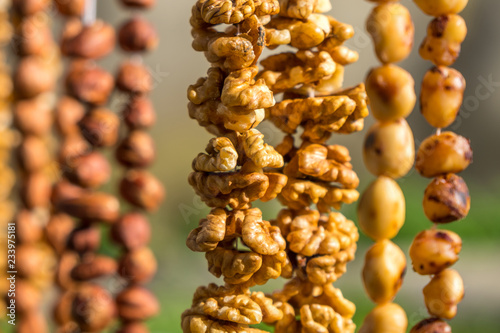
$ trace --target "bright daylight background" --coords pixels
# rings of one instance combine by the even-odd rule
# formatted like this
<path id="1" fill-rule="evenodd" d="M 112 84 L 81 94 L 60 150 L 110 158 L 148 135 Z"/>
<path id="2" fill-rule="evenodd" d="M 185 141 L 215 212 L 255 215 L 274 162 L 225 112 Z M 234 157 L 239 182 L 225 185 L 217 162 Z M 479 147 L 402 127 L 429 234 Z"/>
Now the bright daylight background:
<path id="1" fill-rule="evenodd" d="M 150 286 L 161 300 L 162 314 L 150 322 L 151 333 L 180 333 L 180 314 L 190 306 L 193 291 L 200 285 L 217 281 L 207 270 L 207 266 L 203 253 L 191 253 L 184 243 L 188 233 L 208 211 L 197 199 L 187 182 L 192 159 L 205 148 L 210 135 L 187 115 L 186 87 L 205 74 L 209 65 L 202 55 L 191 49 L 190 27 L 188 21 L 193 0 L 159 0 L 156 7 L 146 15 L 154 21 L 161 35 L 161 47 L 146 59 L 155 75 L 156 87 L 152 94 L 157 108 L 158 122 L 153 132 L 158 148 L 158 159 L 152 170 L 163 180 L 168 192 L 167 199 L 159 212 L 151 217 L 155 232 L 152 244 L 159 262 L 159 271 Z M 500 84 L 500 42 L 498 38 L 500 1 L 471 1 L 463 14 L 468 24 L 469 34 L 463 46 L 462 55 L 454 66 L 467 78 L 466 106 L 451 129 L 471 139 L 474 151 L 474 164 L 462 174 L 469 186 L 472 198 L 472 210 L 466 220 L 445 227 L 460 233 L 464 243 L 461 258 L 455 267 L 463 276 L 466 286 L 465 300 L 460 304 L 458 316 L 451 323 L 454 333 L 478 332 L 487 333 L 500 332 L 500 290 L 498 286 L 500 239 L 499 213 L 500 172 L 499 126 Z M 346 68 L 346 85 L 353 85 L 363 80 L 368 70 L 377 64 L 370 40 L 364 29 L 364 21 L 374 4 L 363 0 L 335 0 L 331 15 L 355 27 L 357 36 L 347 44 L 360 53 L 360 61 Z M 420 177 L 414 173 L 399 181 L 407 199 L 407 222 L 395 241 L 406 253 L 415 233 L 431 226 L 423 214 L 421 206 L 423 191 L 429 181 Z M 364 293 L 360 275 L 365 250 L 372 242 L 361 235 L 356 261 L 348 265 L 348 271 L 335 285 L 343 290 L 345 296 L 357 304 L 358 310 L 355 319 L 358 325 L 373 305 Z M 409 268 L 403 287 L 395 301 L 403 305 L 408 314 L 410 327 L 426 315 L 421 289 L 428 281 L 428 277 L 419 276 Z M 403 4 L 410 8 L 416 27 L 415 46 L 411 57 L 400 64 L 414 75 L 418 88 L 425 72 L 431 64 L 420 59 L 417 50 L 424 36 L 430 18 L 422 14 L 410 0 L 402 0 Z M 375 178 L 366 172 L 361 159 L 363 132 L 346 137 L 336 135 L 329 141 L 347 145 L 353 156 L 353 164 L 361 179 L 360 192 Z M 118 1 L 99 1 L 98 16 L 116 25 L 129 15 L 117 5 Z M 413 129 L 417 145 L 433 131 L 420 114 L 417 107 L 408 120 Z M 269 141 L 276 143 L 283 137 L 272 125 L 264 124 L 259 127 Z M 263 205 L 266 220 L 274 218 L 280 209 L 279 203 Z M 480 98 L 475 91 L 487 81 L 493 81 L 497 84 L 484 87 L 491 93 L 488 98 Z M 113 70 L 118 66 L 121 54 L 116 54 L 102 64 Z M 270 291 L 281 287 L 285 281 L 278 280 L 265 286 L 263 290 Z M 345 208 L 344 212 L 350 219 L 355 219 L 355 206 Z M 105 245 L 101 251 L 109 253 L 110 248 Z M 49 316 L 51 304 L 47 303 L 46 308 Z M 371 118 L 367 121 L 366 128 L 373 122 Z M 115 191 L 115 186 L 109 186 L 108 190 Z M 117 167 L 116 179 L 121 172 Z"/>

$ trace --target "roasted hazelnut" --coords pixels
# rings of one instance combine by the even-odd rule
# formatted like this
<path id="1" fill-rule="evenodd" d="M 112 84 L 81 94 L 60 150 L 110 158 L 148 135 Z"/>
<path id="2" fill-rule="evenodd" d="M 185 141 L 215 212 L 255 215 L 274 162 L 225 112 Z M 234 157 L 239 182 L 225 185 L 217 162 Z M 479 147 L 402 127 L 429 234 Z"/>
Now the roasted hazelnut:
<path id="1" fill-rule="evenodd" d="M 88 154 L 92 151 L 92 147 L 88 141 L 83 138 L 79 131 L 75 133 L 64 137 L 59 149 L 58 156 L 59 163 L 64 167 L 70 165 L 74 165 L 74 160 L 76 160 L 80 157 Z"/>
<path id="2" fill-rule="evenodd" d="M 109 257 L 97 255 L 90 255 L 83 258 L 81 262 L 72 269 L 71 273 L 71 277 L 77 281 L 86 281 L 105 276 L 111 275 L 117 272 L 118 265 L 114 259 Z"/>
<path id="3" fill-rule="evenodd" d="M 14 40 L 16 43 L 18 53 L 23 56 L 32 55 L 42 55 L 47 52 L 47 47 L 54 44 L 51 31 L 49 25 L 44 22 L 47 22 L 47 18 L 45 13 L 36 13 L 36 14 L 25 18 L 21 21 L 19 26 L 17 29 L 17 33 Z"/>
<path id="4" fill-rule="evenodd" d="M 140 286 L 130 286 L 117 295 L 116 301 L 119 317 L 126 321 L 144 321 L 156 315 L 159 311 L 159 304 L 155 296 L 148 290 Z"/>
<path id="5" fill-rule="evenodd" d="M 445 128 L 452 124 L 456 118 L 462 104 L 464 93 L 466 86 L 466 82 L 461 73 L 454 69 L 445 67 L 432 67 L 425 75 L 422 82 L 422 86 L 420 98 L 421 112 L 430 125 L 437 128 Z"/>
<path id="6" fill-rule="evenodd" d="M 43 207 L 48 208 L 50 205 L 50 201 L 52 186 L 50 178 L 42 172 L 35 172 L 27 175 L 23 181 L 21 186 L 20 193 L 21 199 L 23 203 L 28 209 L 32 209 L 36 207 Z"/>
<path id="7" fill-rule="evenodd" d="M 68 93 L 83 102 L 98 106 L 106 104 L 111 93 L 114 87 L 114 80 L 111 74 L 98 67 L 87 66 L 84 64 L 79 64 L 72 67 L 69 72 L 66 79 L 66 86 Z"/>
<path id="8" fill-rule="evenodd" d="M 79 121 L 84 117 L 85 113 L 85 109 L 83 105 L 79 102 L 71 97 L 67 96 L 63 96 L 58 102 L 55 111 L 55 124 L 59 133 L 64 136 L 68 136 L 73 135 L 80 132 L 78 125 Z"/>
<path id="9" fill-rule="evenodd" d="M 118 139 L 120 120 L 118 116 L 110 110 L 102 108 L 96 108 L 86 114 L 79 124 L 83 135 L 93 146 L 100 147 L 110 147 L 116 144 Z"/>
<path id="10" fill-rule="evenodd" d="M 422 142 L 417 153 L 415 169 L 423 176 L 429 178 L 450 173 L 458 173 L 466 169 L 472 161 L 473 154 L 469 140 L 452 132 L 444 132 L 429 137 Z"/>
<path id="11" fill-rule="evenodd" d="M 367 252 L 365 257 L 365 261 L 362 274 L 364 285 L 368 295 L 375 303 L 380 304 L 389 302 L 394 299 L 402 284 L 404 276 L 406 272 L 406 260 L 405 255 L 401 249 L 389 240 L 387 239 L 378 242 L 371 247 Z"/>
<path id="12" fill-rule="evenodd" d="M 377 122 L 370 128 L 366 135 L 363 150 L 363 159 L 368 170 L 373 174 L 377 176 L 387 176 L 396 179 L 406 175 L 412 167 L 415 160 L 415 151 L 413 134 L 410 127 L 404 118 L 389 122 Z"/>
<path id="13" fill-rule="evenodd" d="M 435 17 L 443 15 L 452 14 L 456 14 L 462 11 L 466 6 L 469 0 L 413 0 L 421 10 L 427 14 Z"/>
<path id="14" fill-rule="evenodd" d="M 71 199 L 76 199 L 87 192 L 82 188 L 73 184 L 66 180 L 63 180 L 56 183 L 53 188 L 51 196 L 51 201 L 54 206 L 58 206 L 62 202 Z"/>
<path id="15" fill-rule="evenodd" d="M 42 313 L 38 311 L 34 311 L 28 313 L 24 316 L 20 318 L 16 328 L 17 328 L 16 333 L 30 333 L 34 332 L 41 333 L 48 333 L 49 329 L 47 325 L 47 321 Z"/>
<path id="16" fill-rule="evenodd" d="M 74 267 L 78 264 L 80 260 L 79 256 L 76 252 L 70 251 L 64 251 L 59 258 L 58 263 L 56 270 L 55 279 L 56 284 L 61 288 L 65 290 L 73 289 L 76 283 L 71 277 L 71 272 Z M 69 311 L 71 308 L 69 306 Z"/>
<path id="17" fill-rule="evenodd" d="M 75 229 L 69 236 L 68 244 L 69 248 L 79 253 L 94 252 L 99 248 L 101 241 L 101 235 L 99 230 L 96 226 L 88 225 L 84 225 Z"/>
<path id="18" fill-rule="evenodd" d="M 113 298 L 105 289 L 97 285 L 92 284 L 82 285 L 76 292 L 72 305 L 72 315 L 75 320 L 83 331 L 95 332 L 100 331 L 107 327 L 114 318 L 115 316 L 116 310 Z"/>
<path id="19" fill-rule="evenodd" d="M 16 239 L 18 244 L 27 243 L 34 243 L 40 240 L 43 236 L 43 223 L 40 216 L 39 216 L 34 212 L 26 209 L 22 209 L 17 213 L 16 222 Z"/>
<path id="20" fill-rule="evenodd" d="M 73 221 L 69 215 L 59 213 L 51 215 L 50 219 L 45 228 L 45 234 L 48 242 L 55 250 L 59 255 L 65 250 L 68 243 L 69 237 L 75 226 Z"/>
<path id="21" fill-rule="evenodd" d="M 42 139 L 34 136 L 28 136 L 23 139 L 18 149 L 18 158 L 20 166 L 23 170 L 30 173 L 38 171 L 42 169 L 47 166 L 50 161 L 50 157 L 49 152 L 46 145 Z"/>
<path id="22" fill-rule="evenodd" d="M 374 8 L 367 20 L 367 29 L 374 41 L 376 54 L 379 60 L 384 64 L 391 63 L 395 63 L 407 58 L 411 51 L 414 41 L 414 25 L 409 10 L 399 3 L 394 2 L 380 4 Z"/>
<path id="23" fill-rule="evenodd" d="M 62 325 L 66 324 L 72 321 L 71 308 L 75 295 L 73 291 L 65 291 L 58 299 L 55 306 L 54 311 L 54 318 L 57 324 Z"/>
<path id="24" fill-rule="evenodd" d="M 470 197 L 468 188 L 464 180 L 460 177 L 454 174 L 448 174 L 448 175 L 437 177 L 431 182 L 425 190 L 423 204 L 424 212 L 428 219 L 436 223 L 447 223 L 459 220 L 464 218 L 467 216 L 470 209 Z"/>
<path id="25" fill-rule="evenodd" d="M 151 102 L 148 97 L 142 96 L 134 96 L 127 105 L 123 111 L 124 119 L 126 124 L 132 129 L 139 129 L 148 128 L 155 124 L 156 116 L 154 108 Z"/>
<path id="26" fill-rule="evenodd" d="M 44 10 L 48 8 L 51 2 L 50 0 L 12 0 L 12 5 L 15 10 L 20 14 L 23 16 L 28 16 Z"/>
<path id="27" fill-rule="evenodd" d="M 82 26 L 81 22 L 79 27 L 71 27 L 64 32 L 62 41 L 61 50 L 63 54 L 69 57 L 74 57 L 88 59 L 98 59 L 107 55 L 114 50 L 116 39 L 114 28 L 110 25 L 102 21 L 98 20 L 91 25 Z"/>
<path id="28" fill-rule="evenodd" d="M 450 269 L 446 269 L 433 277 L 431 281 L 424 287 L 423 292 L 426 306 L 430 314 L 437 317 L 450 320 L 450 319 L 454 318 L 457 312 L 457 305 L 460 303 L 464 296 L 464 285 L 462 279 L 457 271 Z"/>
<path id="29" fill-rule="evenodd" d="M 52 68 L 45 63 L 41 58 L 34 56 L 23 57 L 18 64 L 13 77 L 13 81 L 16 93 L 21 97 L 26 98 L 30 98 L 53 89 L 55 82 L 55 74 Z"/>
<path id="30" fill-rule="evenodd" d="M 124 92 L 134 94 L 145 94 L 151 91 L 153 87 L 153 83 L 151 75 L 148 68 L 141 64 L 135 63 L 131 61 L 127 61 L 121 65 L 117 74 L 116 82 L 117 88 Z"/>
<path id="31" fill-rule="evenodd" d="M 436 318 L 428 318 L 421 321 L 414 326 L 410 331 L 410 333 L 452 333 L 451 327 L 443 320 Z"/>
<path id="32" fill-rule="evenodd" d="M 445 230 L 426 230 L 419 233 L 414 239 L 409 251 L 412 262 L 413 269 L 418 273 L 422 275 L 427 275 L 436 274 L 454 264 L 459 258 L 459 254 L 462 247 L 462 241 L 456 233 Z"/>
<path id="33" fill-rule="evenodd" d="M 115 332 L 117 333 L 148 333 L 150 332 L 146 325 L 140 322 L 126 322 L 128 323 L 123 323 L 121 327 Z"/>
<path id="34" fill-rule="evenodd" d="M 119 44 L 124 51 L 131 52 L 140 52 L 153 50 L 157 47 L 159 40 L 156 30 L 147 20 L 139 17 L 134 17 L 122 25 L 119 29 L 118 36 Z"/>
<path id="35" fill-rule="evenodd" d="M 423 59 L 432 61 L 436 66 L 449 66 L 453 64 L 460 55 L 461 45 L 467 34 L 467 27 L 464 19 L 458 15 L 443 15 L 432 20 L 427 29 L 427 35 L 420 47 L 419 52 L 420 55 Z"/>
<path id="36" fill-rule="evenodd" d="M 111 167 L 107 159 L 99 152 L 93 152 L 86 155 L 76 157 L 64 166 L 63 170 L 67 179 L 80 186 L 87 188 L 97 188 L 99 187 L 108 181 L 111 175 Z"/>
<path id="37" fill-rule="evenodd" d="M 136 8 L 144 9 L 149 8 L 155 5 L 156 0 L 121 0 L 120 2 L 125 6 L 129 7 Z"/>
<path id="38" fill-rule="evenodd" d="M 146 217 L 139 213 L 132 212 L 124 215 L 112 226 L 111 233 L 114 240 L 119 244 L 125 247 L 126 250 L 132 250 L 137 249 L 145 245 L 150 241 L 151 235 L 151 227 Z"/>
<path id="39" fill-rule="evenodd" d="M 39 290 L 34 286 L 27 281 L 23 280 L 19 280 L 15 282 L 16 285 L 15 290 L 14 297 L 7 296 L 6 298 L 10 303 L 10 299 L 15 299 L 16 309 L 21 315 L 25 315 L 31 312 L 35 312 L 41 306 L 41 302 L 42 298 Z M 14 293 L 10 293 L 7 295 L 11 295 Z"/>
<path id="40" fill-rule="evenodd" d="M 136 249 L 125 254 L 120 260 L 118 272 L 123 278 L 132 283 L 144 283 L 150 281 L 156 272 L 157 268 L 157 264 L 156 259 L 152 251 L 147 247 Z"/>
<path id="41" fill-rule="evenodd" d="M 393 303 L 387 303 L 378 305 L 366 316 L 358 333 L 406 333 L 408 322 L 405 311 L 398 305 Z"/>
<path id="42" fill-rule="evenodd" d="M 110 194 L 98 192 L 87 192 L 78 197 L 62 200 L 58 202 L 57 207 L 63 212 L 74 217 L 91 221 L 100 221 L 110 223 L 114 223 L 118 218 L 120 214 L 120 204 L 117 198 Z"/>
<path id="43" fill-rule="evenodd" d="M 43 136 L 50 133 L 53 120 L 52 112 L 49 106 L 39 99 L 31 99 L 27 100 L 22 100 L 17 102 L 14 107 L 14 121 L 17 129 L 21 131 L 25 135 Z"/>
<path id="44" fill-rule="evenodd" d="M 57 8 L 60 13 L 66 16 L 82 16 L 84 12 L 85 6 L 85 0 L 54 0 L 55 4 Z"/>
<path id="45" fill-rule="evenodd" d="M 120 192 L 124 199 L 126 199 L 129 203 L 152 212 L 157 209 L 163 200 L 165 195 L 164 187 L 160 181 L 147 171 L 132 169 L 127 172 L 120 183 Z"/>
<path id="46" fill-rule="evenodd" d="M 364 233 L 375 241 L 386 239 L 390 239 L 396 236 L 403 225 L 405 220 L 405 200 L 404 195 L 398 184 L 390 178 L 382 176 L 378 178 L 365 190 L 360 200 L 357 211 L 359 226 Z"/>
<path id="47" fill-rule="evenodd" d="M 366 91 L 368 95 L 373 116 L 380 121 L 394 121 L 400 118 L 406 118 L 412 112 L 416 102 L 415 85 L 414 81 L 410 73 L 399 67 L 391 64 L 378 67 L 371 70 L 366 80 Z"/>
<path id="48" fill-rule="evenodd" d="M 116 159 L 123 165 L 130 168 L 138 167 L 143 168 L 149 166 L 154 160 L 156 155 L 154 141 L 150 135 L 146 132 L 141 130 L 135 130 L 130 132 L 126 138 L 121 142 L 116 151 Z"/>

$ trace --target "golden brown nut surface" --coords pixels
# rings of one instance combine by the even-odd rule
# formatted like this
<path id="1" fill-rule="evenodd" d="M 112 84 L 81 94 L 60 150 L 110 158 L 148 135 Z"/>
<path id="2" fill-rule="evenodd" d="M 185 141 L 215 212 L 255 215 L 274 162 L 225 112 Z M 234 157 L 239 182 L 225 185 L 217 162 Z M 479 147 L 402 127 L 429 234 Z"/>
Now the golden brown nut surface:
<path id="1" fill-rule="evenodd" d="M 430 314 L 437 317 L 450 320 L 456 316 L 457 310 L 457 305 L 460 303 L 464 296 L 464 285 L 462 279 L 457 271 L 450 269 L 446 269 L 433 277 L 431 281 L 424 287 L 423 292 L 426 306 Z"/>
<path id="2" fill-rule="evenodd" d="M 387 304 L 378 305 L 366 316 L 358 333 L 403 333 L 407 331 L 408 321 L 405 311 L 398 305 L 393 303 L 385 303 Z"/>
<path id="3" fill-rule="evenodd" d="M 468 4 L 468 0 L 414 0 L 418 7 L 427 14 L 433 16 L 438 16 L 450 14 L 456 14 L 462 11 Z"/>
<path id="4" fill-rule="evenodd" d="M 422 142 L 417 153 L 415 169 L 423 176 L 429 178 L 450 173 L 458 173 L 466 169 L 472 162 L 472 150 L 469 140 L 452 132 L 444 132 L 429 137 Z"/>

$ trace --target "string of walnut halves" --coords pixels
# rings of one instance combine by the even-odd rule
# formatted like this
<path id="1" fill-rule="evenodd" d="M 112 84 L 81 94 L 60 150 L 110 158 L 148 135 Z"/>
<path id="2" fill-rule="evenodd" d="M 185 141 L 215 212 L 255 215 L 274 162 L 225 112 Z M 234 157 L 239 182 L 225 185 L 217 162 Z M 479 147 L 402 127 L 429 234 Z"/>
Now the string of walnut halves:
<path id="1" fill-rule="evenodd" d="M 226 332 L 265 332 L 253 326 L 262 323 L 273 326 L 276 332 L 354 332 L 355 326 L 352 321 L 356 306 L 343 297 L 341 291 L 331 285 L 346 271 L 346 263 L 354 258 L 358 233 L 354 223 L 337 211 L 343 203 L 350 204 L 358 199 L 358 178 L 352 167 L 348 150 L 342 146 L 325 144 L 333 133 L 349 134 L 361 130 L 368 112 L 364 85 L 342 90 L 344 67 L 358 59 L 358 55 L 342 44 L 354 34 L 352 27 L 323 14 L 331 9 L 329 1 L 248 0 L 244 1 L 200 0 L 193 6 L 191 20 L 194 50 L 204 53 L 211 65 L 205 78 L 200 79 L 188 89 L 189 115 L 215 137 L 209 141 L 205 153 L 200 153 L 193 161 L 193 171 L 189 176 L 189 183 L 211 211 L 188 236 L 187 245 L 191 250 L 205 253 L 210 272 L 217 277 L 223 277 L 225 285 L 200 286 L 195 293 L 191 308 L 182 313 L 182 328 L 185 333 Z M 264 142 L 264 135 L 255 128 L 266 118 L 287 135 L 275 149 Z M 264 221 L 261 210 L 252 206 L 254 200 L 269 201 L 276 198 L 286 207 L 273 222 Z M 289 280 L 282 290 L 269 295 L 259 292 L 251 292 L 249 288 L 282 276 Z M 264 48 L 274 49 L 281 45 L 288 45 L 299 50 L 273 55 L 261 61 L 262 71 L 256 66 Z M 301 131 L 302 144 L 294 144 L 294 133 Z M 225 30 L 214 28 L 222 24 L 228 25 Z M 276 103 L 279 94 L 281 101 Z"/>

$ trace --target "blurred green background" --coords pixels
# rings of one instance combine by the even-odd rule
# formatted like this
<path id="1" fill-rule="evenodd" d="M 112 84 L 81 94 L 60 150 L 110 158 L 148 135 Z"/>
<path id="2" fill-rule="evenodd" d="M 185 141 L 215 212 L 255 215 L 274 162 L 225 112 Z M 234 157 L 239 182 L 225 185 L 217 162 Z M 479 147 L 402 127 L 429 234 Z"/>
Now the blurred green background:
<path id="1" fill-rule="evenodd" d="M 159 211 L 150 217 L 155 230 L 152 245 L 159 261 L 159 271 L 150 286 L 162 303 L 162 313 L 150 322 L 151 333 L 180 332 L 180 314 L 190 306 L 193 291 L 200 285 L 219 281 L 207 272 L 207 265 L 203 254 L 190 252 L 184 243 L 188 233 L 208 211 L 194 194 L 187 182 L 192 160 L 205 147 L 210 135 L 187 116 L 186 87 L 205 74 L 209 65 L 201 54 L 191 50 L 190 28 L 188 22 L 193 1 L 158 0 L 156 8 L 146 15 L 154 21 L 161 35 L 161 45 L 155 53 L 147 56 L 146 60 L 154 75 L 156 87 L 152 94 L 158 112 L 158 122 L 153 132 L 158 148 L 158 159 L 152 171 L 161 178 L 167 189 L 167 199 Z M 468 24 L 469 32 L 460 58 L 454 66 L 467 78 L 466 102 L 456 122 L 450 129 L 471 139 L 474 151 L 474 163 L 462 175 L 468 182 L 472 198 L 472 210 L 466 220 L 450 225 L 449 229 L 459 233 L 464 242 L 461 259 L 454 267 L 462 274 L 466 287 L 465 300 L 459 305 L 459 314 L 451 323 L 454 333 L 476 332 L 491 333 L 500 331 L 500 289 L 497 282 L 500 275 L 499 255 L 500 251 L 499 200 L 500 184 L 499 113 L 496 109 L 500 103 L 500 42 L 498 38 L 500 1 L 477 0 L 470 2 L 463 14 Z M 357 35 L 347 44 L 360 53 L 360 61 L 346 68 L 346 85 L 353 85 L 363 80 L 368 70 L 377 64 L 370 40 L 364 28 L 364 22 L 374 4 L 363 0 L 338 0 L 333 3 L 332 15 L 341 21 L 354 25 Z M 415 233 L 431 226 L 423 214 L 421 203 L 424 189 L 429 181 L 413 173 L 399 181 L 407 199 L 407 222 L 395 241 L 406 253 Z M 364 254 L 371 241 L 361 235 L 356 260 L 348 266 L 348 271 L 335 285 L 343 290 L 345 296 L 356 303 L 358 310 L 355 319 L 358 325 L 373 305 L 364 293 L 360 275 Z M 403 287 L 396 300 L 407 310 L 410 326 L 427 316 L 421 291 L 429 278 L 419 276 L 409 268 Z M 411 10 L 416 28 L 415 46 L 412 55 L 400 65 L 412 73 L 418 86 L 430 64 L 420 59 L 417 50 L 424 36 L 430 18 L 422 14 L 410 0 L 403 0 L 403 4 Z M 348 136 L 333 136 L 330 142 L 344 144 L 350 149 L 354 166 L 361 178 L 361 191 L 375 178 L 367 173 L 360 158 L 364 132 Z M 98 1 L 98 16 L 118 25 L 129 13 L 122 11 L 115 1 Z M 418 107 L 408 120 L 413 129 L 417 145 L 434 131 L 419 114 Z M 264 123 L 259 128 L 266 136 L 266 141 L 273 143 L 279 142 L 282 136 L 272 125 Z M 265 219 L 274 219 L 280 208 L 279 203 L 262 205 Z M 123 54 L 116 53 L 113 57 L 103 60 L 103 66 L 115 70 Z M 266 291 L 281 288 L 284 280 L 276 280 L 260 289 Z M 345 215 L 355 220 L 355 206 L 344 208 Z M 488 98 L 480 94 L 489 91 Z M 369 118 L 366 128 L 374 121 Z M 51 305 L 47 304 L 46 309 L 49 314 Z M 116 169 L 117 178 L 122 170 Z M 113 102 L 116 109 L 119 102 Z"/>

